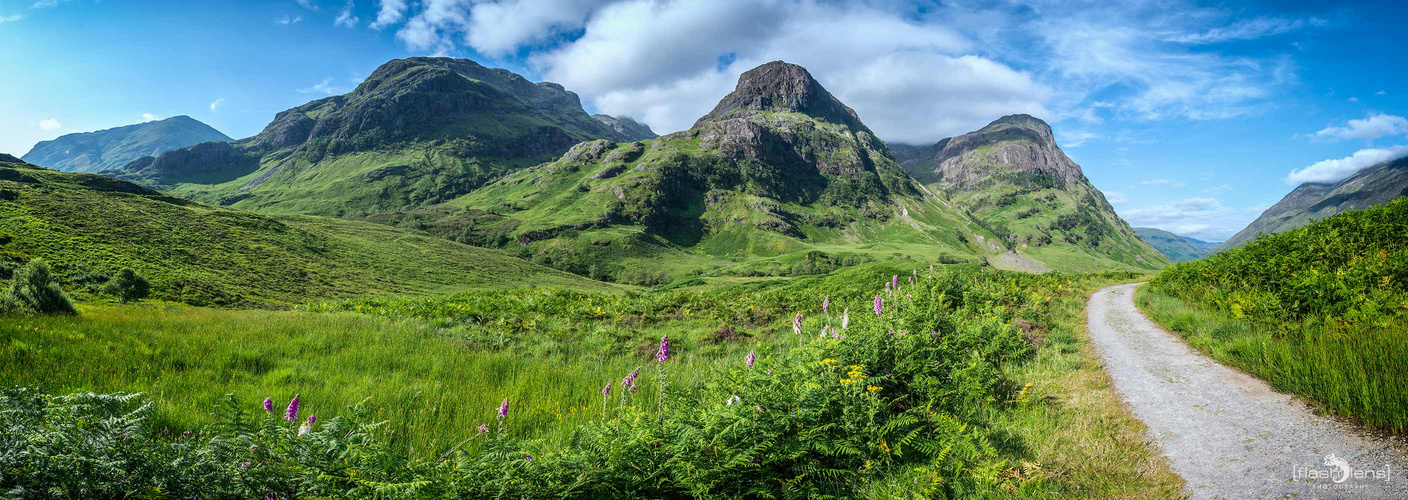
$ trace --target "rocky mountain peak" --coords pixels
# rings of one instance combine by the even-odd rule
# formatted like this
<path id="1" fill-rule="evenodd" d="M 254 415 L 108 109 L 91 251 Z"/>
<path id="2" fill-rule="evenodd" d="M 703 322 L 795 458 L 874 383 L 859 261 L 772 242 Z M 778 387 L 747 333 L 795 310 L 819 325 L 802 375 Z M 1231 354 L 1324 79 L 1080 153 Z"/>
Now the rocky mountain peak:
<path id="1" fill-rule="evenodd" d="M 1035 140 L 1044 145 L 1055 145 L 1054 137 L 1051 127 L 1041 119 L 1025 114 L 1013 114 L 999 118 L 975 133 L 996 132 L 1007 129 L 1015 129 L 1029 131 L 1036 135 Z"/>
<path id="2" fill-rule="evenodd" d="M 855 131 L 867 130 L 853 111 L 838 100 L 829 92 L 803 67 L 781 61 L 774 61 L 745 72 L 741 75 L 734 91 L 724 97 L 710 113 L 696 121 L 693 127 L 698 128 L 709 122 L 718 121 L 747 115 L 758 111 L 799 113 L 830 122 L 842 124 Z"/>

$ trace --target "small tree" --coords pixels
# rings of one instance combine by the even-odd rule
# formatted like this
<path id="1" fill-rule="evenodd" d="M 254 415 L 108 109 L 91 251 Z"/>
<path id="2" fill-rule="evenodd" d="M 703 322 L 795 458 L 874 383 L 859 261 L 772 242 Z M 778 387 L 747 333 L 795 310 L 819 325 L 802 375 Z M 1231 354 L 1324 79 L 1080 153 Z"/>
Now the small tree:
<path id="1" fill-rule="evenodd" d="M 115 276 L 108 281 L 104 288 L 106 292 L 117 297 L 121 303 L 139 300 L 148 296 L 150 292 L 150 284 L 146 279 L 138 275 L 131 268 L 124 268 Z"/>
<path id="2" fill-rule="evenodd" d="M 46 262 L 40 259 L 36 259 L 15 271 L 12 282 L 7 294 L 9 300 L 18 311 L 42 314 L 77 314 L 76 309 L 64 294 Z"/>

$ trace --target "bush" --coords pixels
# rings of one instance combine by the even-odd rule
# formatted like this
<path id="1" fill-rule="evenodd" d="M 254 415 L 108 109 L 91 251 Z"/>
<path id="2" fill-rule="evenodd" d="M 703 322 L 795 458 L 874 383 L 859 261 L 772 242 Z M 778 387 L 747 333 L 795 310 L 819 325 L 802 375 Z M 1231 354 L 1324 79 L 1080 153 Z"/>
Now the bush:
<path id="1" fill-rule="evenodd" d="M 12 312 L 39 314 L 76 314 L 76 310 L 63 292 L 46 262 L 40 259 L 36 259 L 15 271 L 11 287 L 6 293 L 7 299 L 1 302 L 7 303 Z M 0 303 L 0 310 L 6 309 L 6 305 Z"/>
<path id="2" fill-rule="evenodd" d="M 140 300 L 148 296 L 150 292 L 150 284 L 146 279 L 138 275 L 131 268 L 124 268 L 115 276 L 110 279 L 104 287 L 106 293 L 116 296 L 121 303 Z"/>

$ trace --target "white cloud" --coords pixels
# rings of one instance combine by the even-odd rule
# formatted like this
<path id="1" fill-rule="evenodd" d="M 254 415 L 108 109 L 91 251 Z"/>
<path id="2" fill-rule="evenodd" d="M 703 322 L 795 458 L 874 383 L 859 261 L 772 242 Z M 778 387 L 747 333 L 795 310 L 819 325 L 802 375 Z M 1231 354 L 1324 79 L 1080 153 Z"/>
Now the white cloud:
<path id="1" fill-rule="evenodd" d="M 1107 201 L 1113 205 L 1118 204 L 1123 204 L 1129 202 L 1127 197 L 1123 192 L 1109 191 L 1103 192 Z"/>
<path id="2" fill-rule="evenodd" d="M 1199 193 L 1208 194 L 1217 194 L 1226 192 L 1234 190 L 1234 187 L 1230 185 L 1225 184 L 1219 186 L 1201 189 Z"/>
<path id="3" fill-rule="evenodd" d="M 210 103 L 209 108 L 212 113 L 217 112 L 218 108 L 225 102 L 225 98 L 221 97 L 223 98 L 218 98 Z"/>
<path id="4" fill-rule="evenodd" d="M 1213 28 L 1199 33 L 1184 33 L 1175 35 L 1169 38 L 1170 41 L 1189 44 L 1209 44 L 1237 40 L 1249 40 L 1287 33 L 1308 26 L 1320 26 L 1326 23 L 1318 18 L 1311 18 L 1307 20 L 1276 18 L 1259 17 Z"/>
<path id="5" fill-rule="evenodd" d="M 45 119 L 38 122 L 38 126 L 41 130 L 48 131 L 56 130 L 62 127 L 59 121 L 51 118 L 52 119 Z"/>
<path id="6" fill-rule="evenodd" d="M 370 28 L 379 30 L 391 25 L 399 23 L 404 19 L 404 14 L 408 7 L 406 0 L 379 0 L 379 9 L 376 20 L 369 25 Z"/>
<path id="7" fill-rule="evenodd" d="M 306 9 L 313 10 L 317 11 L 319 7 L 310 0 L 296 0 L 296 3 L 300 6 Z"/>
<path id="8" fill-rule="evenodd" d="M 1356 97 L 1349 97 L 1349 98 L 1345 100 L 1348 102 L 1355 103 L 1359 102 L 1359 99 Z"/>
<path id="9" fill-rule="evenodd" d="M 1101 138 L 1098 134 L 1085 130 L 1072 130 L 1067 132 L 1063 131 L 1057 131 L 1058 143 L 1062 146 L 1068 148 L 1078 147 L 1093 139 Z"/>
<path id="10" fill-rule="evenodd" d="M 0 24 L 8 22 L 15 22 L 23 19 L 23 15 L 19 14 L 8 16 L 0 16 Z"/>
<path id="11" fill-rule="evenodd" d="M 284 25 L 289 25 L 298 23 L 302 20 L 301 16 L 295 16 L 291 17 L 287 15 L 282 16 L 284 17 L 278 18 L 274 21 L 275 24 Z"/>
<path id="12" fill-rule="evenodd" d="M 38 0 L 30 6 L 33 8 L 44 8 L 57 6 L 61 3 L 67 2 L 69 0 Z"/>
<path id="13" fill-rule="evenodd" d="M 1375 95 L 1384 95 L 1387 93 L 1383 90 L 1380 90 L 1375 93 Z"/>
<path id="14" fill-rule="evenodd" d="M 1164 185 L 1174 188 L 1180 188 L 1185 186 L 1185 183 L 1179 181 L 1175 181 L 1167 179 L 1158 178 L 1144 181 L 1140 184 L 1147 186 Z"/>
<path id="15" fill-rule="evenodd" d="M 359 18 L 353 15 L 354 4 L 353 0 L 348 0 L 335 19 L 334 25 L 342 27 L 352 28 L 358 25 L 359 21 Z"/>
<path id="16" fill-rule="evenodd" d="M 311 93 L 319 93 L 329 95 L 340 93 L 342 90 L 331 85 L 333 78 L 324 78 L 322 81 L 309 87 L 294 90 L 297 92 L 306 94 Z"/>
<path id="17" fill-rule="evenodd" d="M 1368 117 L 1364 119 L 1350 120 L 1346 126 L 1340 127 L 1331 126 L 1327 127 L 1307 136 L 1313 139 L 1342 140 L 1371 140 L 1387 136 L 1408 134 L 1408 120 L 1401 116 L 1389 115 L 1380 113 Z"/>
<path id="18" fill-rule="evenodd" d="M 1292 171 L 1283 181 L 1290 185 L 1298 185 L 1304 183 L 1333 183 L 1338 182 L 1352 175 L 1362 169 L 1408 156 L 1408 146 L 1399 146 L 1359 150 L 1348 157 L 1337 159 L 1329 159 L 1318 162 L 1302 169 Z"/>
<path id="19" fill-rule="evenodd" d="M 142 117 L 143 122 L 148 122 L 157 120 L 158 118 L 154 115 L 150 113 L 144 113 L 143 112 Z"/>
<path id="20" fill-rule="evenodd" d="M 1125 210 L 1118 210 L 1120 216 L 1133 226 L 1140 227 L 1155 227 L 1178 234 L 1211 241 L 1225 240 L 1254 220 L 1264 208 L 1260 210 L 1252 210 L 1256 207 L 1237 208 L 1223 206 L 1222 200 L 1213 198 L 1189 198 L 1165 204 L 1147 205 Z"/>

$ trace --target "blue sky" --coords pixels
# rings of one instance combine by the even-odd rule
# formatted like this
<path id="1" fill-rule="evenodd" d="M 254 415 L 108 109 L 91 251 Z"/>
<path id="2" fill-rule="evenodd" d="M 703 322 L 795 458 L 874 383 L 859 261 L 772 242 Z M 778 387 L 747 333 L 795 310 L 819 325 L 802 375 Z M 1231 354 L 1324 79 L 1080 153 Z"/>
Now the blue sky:
<path id="1" fill-rule="evenodd" d="M 660 134 L 685 128 L 729 91 L 740 72 L 776 58 L 804 65 L 885 140 L 920 144 L 971 131 L 1004 114 L 1026 112 L 1050 121 L 1061 145 L 1127 220 L 1210 240 L 1226 239 L 1301 181 L 1333 181 L 1381 159 L 1408 155 L 1408 68 L 1404 64 L 1408 8 L 1397 2 L 1084 2 L 1028 1 L 974 2 L 770 0 L 653 1 L 647 0 L 313 0 L 263 1 L 0 0 L 0 117 L 0 152 L 23 154 L 39 140 L 181 114 L 193 116 L 236 138 L 254 135 L 279 111 L 326 95 L 349 91 L 378 65 L 392 58 L 423 54 L 462 57 L 562 84 L 581 95 L 587 109 L 642 118 Z"/>

